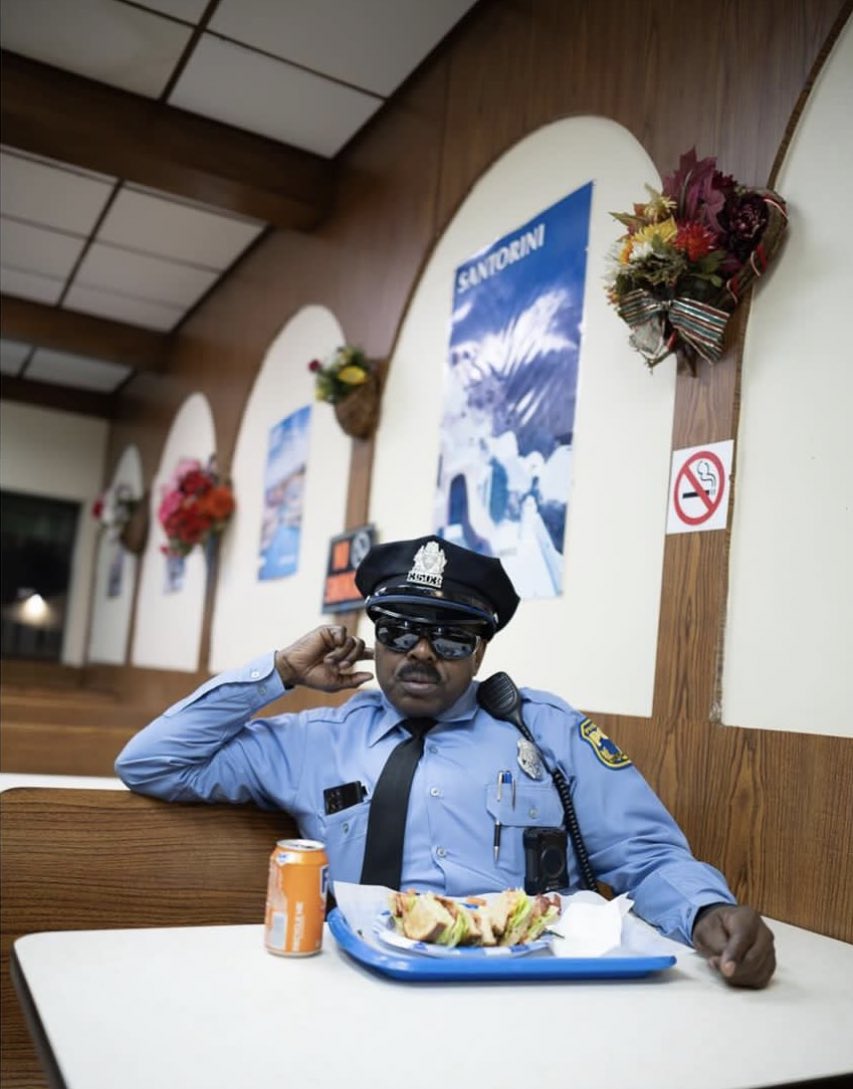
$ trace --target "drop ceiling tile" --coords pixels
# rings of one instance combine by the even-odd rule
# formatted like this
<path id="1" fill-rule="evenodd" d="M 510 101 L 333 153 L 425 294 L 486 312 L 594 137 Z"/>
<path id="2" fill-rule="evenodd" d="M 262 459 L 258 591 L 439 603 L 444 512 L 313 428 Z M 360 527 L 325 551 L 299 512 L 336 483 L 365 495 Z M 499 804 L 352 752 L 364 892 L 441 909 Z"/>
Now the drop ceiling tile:
<path id="1" fill-rule="evenodd" d="M 4 48 L 42 62 L 149 97 L 160 96 L 192 33 L 192 28 L 129 4 L 108 0 L 3 0 L 2 35 Z"/>
<path id="2" fill-rule="evenodd" d="M 85 238 L 58 232 L 0 216 L 0 251 L 5 266 L 56 278 L 64 278 L 69 274 L 83 248 Z"/>
<path id="3" fill-rule="evenodd" d="M 1 293 L 48 304 L 55 304 L 59 299 L 64 288 L 65 280 L 40 276 L 17 269 L 8 268 L 4 266 L 0 270 L 0 289 Z"/>
<path id="4" fill-rule="evenodd" d="M 31 345 L 3 338 L 0 338 L 0 373 L 17 375 L 22 364 L 32 350 Z"/>
<path id="5" fill-rule="evenodd" d="M 83 357 L 72 354 L 38 347 L 26 369 L 25 378 L 32 380 L 102 392 L 113 392 L 130 374 L 133 369 L 126 365 Z"/>
<path id="6" fill-rule="evenodd" d="M 110 209 L 98 233 L 98 240 L 200 265 L 218 271 L 224 270 L 264 228 L 265 224 L 221 215 L 133 188 L 124 188 Z"/>
<path id="7" fill-rule="evenodd" d="M 73 171 L 61 169 L 27 158 L 0 152 L 0 213 L 39 224 L 88 236 L 114 187 L 109 182 L 96 180 Z"/>
<path id="8" fill-rule="evenodd" d="M 329 157 L 333 156 L 382 104 L 380 99 L 345 87 L 282 62 L 211 36 L 204 33 L 169 99 L 170 104 Z"/>
<path id="9" fill-rule="evenodd" d="M 75 284 L 70 289 L 63 303 L 63 308 L 69 309 L 164 332 L 170 332 L 184 316 L 185 309 L 161 304 L 112 292 L 100 290 Z"/>
<path id="10" fill-rule="evenodd" d="M 476 0 L 310 0 L 221 0 L 207 29 L 382 96 L 388 96 L 442 39 Z"/>
<path id="11" fill-rule="evenodd" d="M 99 288 L 182 309 L 192 306 L 219 278 L 216 272 L 95 242 L 89 249 L 77 272 L 75 282 L 83 286 Z"/>

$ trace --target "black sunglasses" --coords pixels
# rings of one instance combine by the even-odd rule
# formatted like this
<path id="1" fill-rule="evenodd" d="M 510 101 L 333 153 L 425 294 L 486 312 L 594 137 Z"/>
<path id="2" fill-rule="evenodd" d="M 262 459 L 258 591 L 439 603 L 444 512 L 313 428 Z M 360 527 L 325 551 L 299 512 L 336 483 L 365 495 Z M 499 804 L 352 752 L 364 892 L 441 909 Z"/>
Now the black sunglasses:
<path id="1" fill-rule="evenodd" d="M 448 660 L 457 660 L 469 657 L 474 653 L 480 638 L 476 632 L 465 628 L 437 626 L 398 619 L 383 619 L 376 620 L 375 634 L 378 641 L 396 653 L 404 654 L 410 651 L 423 639 L 427 639 L 435 654 L 440 658 Z"/>

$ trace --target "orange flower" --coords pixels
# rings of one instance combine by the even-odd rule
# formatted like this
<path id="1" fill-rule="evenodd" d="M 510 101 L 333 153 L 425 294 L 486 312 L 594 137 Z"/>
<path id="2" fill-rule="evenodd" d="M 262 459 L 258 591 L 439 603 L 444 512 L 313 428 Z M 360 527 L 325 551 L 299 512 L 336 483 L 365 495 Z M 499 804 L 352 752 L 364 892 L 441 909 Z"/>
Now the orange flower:
<path id="1" fill-rule="evenodd" d="M 702 224 L 692 221 L 680 225 L 673 241 L 674 247 L 686 253 L 691 261 L 697 261 L 711 252 L 716 248 L 717 242 L 716 235 L 708 228 Z"/>
<path id="2" fill-rule="evenodd" d="M 199 512 L 217 522 L 225 521 L 232 513 L 235 507 L 233 495 L 229 486 L 217 485 L 204 495 L 199 497 L 198 504 Z"/>

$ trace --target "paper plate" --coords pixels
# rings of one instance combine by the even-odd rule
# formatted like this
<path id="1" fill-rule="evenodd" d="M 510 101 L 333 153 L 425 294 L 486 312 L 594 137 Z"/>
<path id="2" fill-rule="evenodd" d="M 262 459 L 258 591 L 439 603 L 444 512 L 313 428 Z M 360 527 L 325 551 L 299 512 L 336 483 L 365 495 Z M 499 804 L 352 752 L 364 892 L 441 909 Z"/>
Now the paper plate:
<path id="1" fill-rule="evenodd" d="M 450 957 L 480 959 L 486 957 L 517 957 L 548 948 L 552 939 L 548 936 L 544 936 L 530 943 L 512 946 L 462 946 L 448 947 L 437 944 L 409 939 L 397 931 L 390 912 L 386 910 L 380 913 L 374 924 L 374 933 L 385 944 L 396 949 L 428 956 L 445 958 Z"/>

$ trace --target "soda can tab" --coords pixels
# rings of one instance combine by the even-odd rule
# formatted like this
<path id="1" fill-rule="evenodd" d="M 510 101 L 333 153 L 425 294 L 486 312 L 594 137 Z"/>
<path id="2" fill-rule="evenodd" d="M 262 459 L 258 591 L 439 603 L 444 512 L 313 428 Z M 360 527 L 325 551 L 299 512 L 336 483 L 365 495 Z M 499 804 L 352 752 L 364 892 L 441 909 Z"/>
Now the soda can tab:
<path id="1" fill-rule="evenodd" d="M 264 933 L 265 948 L 271 953 L 284 956 L 307 956 L 319 952 L 322 945 L 328 887 L 328 861 L 324 843 L 303 839 L 278 840 L 270 857 Z"/>

